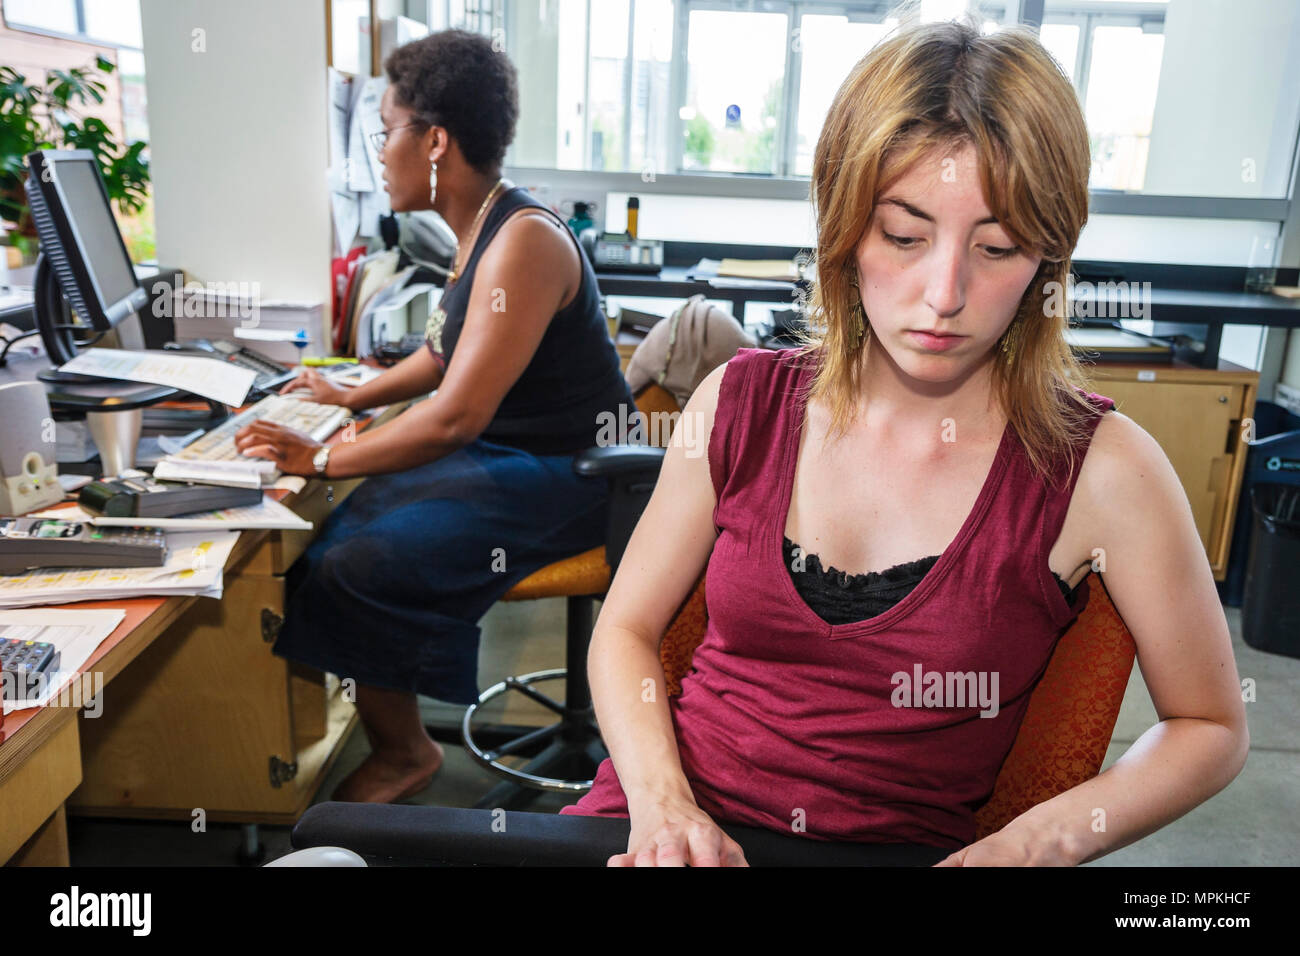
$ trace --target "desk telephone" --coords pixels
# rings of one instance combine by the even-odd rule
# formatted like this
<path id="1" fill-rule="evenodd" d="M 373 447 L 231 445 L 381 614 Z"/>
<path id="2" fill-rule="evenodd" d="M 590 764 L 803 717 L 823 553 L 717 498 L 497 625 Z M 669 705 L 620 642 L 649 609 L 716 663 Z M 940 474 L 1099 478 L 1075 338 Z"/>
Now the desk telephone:
<path id="1" fill-rule="evenodd" d="M 268 393 L 290 380 L 295 374 L 293 370 L 249 348 L 224 340 L 193 339 L 175 343 L 167 343 L 163 349 L 182 353 L 220 359 L 256 372 L 253 388 Z"/>
<path id="2" fill-rule="evenodd" d="M 0 518 L 0 574 L 15 574 L 38 568 L 155 567 L 164 565 L 167 554 L 167 544 L 164 532 L 156 528 L 99 528 L 85 523 L 47 518 L 5 518 Z"/>

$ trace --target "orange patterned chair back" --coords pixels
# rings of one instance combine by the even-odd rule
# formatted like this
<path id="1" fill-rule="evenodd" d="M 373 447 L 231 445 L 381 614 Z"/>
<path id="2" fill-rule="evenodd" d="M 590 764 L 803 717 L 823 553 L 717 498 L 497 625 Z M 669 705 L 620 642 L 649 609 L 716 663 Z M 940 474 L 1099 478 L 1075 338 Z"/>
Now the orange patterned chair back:
<path id="1" fill-rule="evenodd" d="M 1097 775 L 1103 762 L 1135 658 L 1135 645 L 1098 575 L 1089 576 L 1090 598 L 1087 607 L 1059 640 L 1043 676 L 1034 689 L 1016 739 L 998 775 L 990 800 L 976 813 L 977 839 L 994 832 L 1028 809 Z M 681 679 L 690 668 L 693 652 L 704 636 L 707 617 L 703 575 L 672 621 L 659 648 L 670 696 L 681 693 Z"/>

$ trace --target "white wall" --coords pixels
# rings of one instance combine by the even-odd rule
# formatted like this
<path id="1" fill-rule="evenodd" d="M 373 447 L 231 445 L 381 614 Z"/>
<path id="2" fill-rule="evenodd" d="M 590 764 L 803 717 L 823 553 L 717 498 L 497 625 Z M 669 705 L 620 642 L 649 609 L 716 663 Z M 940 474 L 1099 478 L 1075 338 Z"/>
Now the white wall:
<path id="1" fill-rule="evenodd" d="M 325 5 L 319 0 L 141 0 L 158 257 L 160 264 L 179 267 L 199 282 L 259 282 L 262 298 L 322 302 L 328 322 L 332 243 L 327 181 Z"/>
<path id="2" fill-rule="evenodd" d="M 1275 0 L 1177 0 L 1168 6 L 1164 30 L 1165 41 L 1144 191 L 1153 194 L 1246 197 L 1285 197 L 1300 111 L 1300 4 Z M 1254 163 L 1254 181 L 1242 178 L 1244 160 Z"/>

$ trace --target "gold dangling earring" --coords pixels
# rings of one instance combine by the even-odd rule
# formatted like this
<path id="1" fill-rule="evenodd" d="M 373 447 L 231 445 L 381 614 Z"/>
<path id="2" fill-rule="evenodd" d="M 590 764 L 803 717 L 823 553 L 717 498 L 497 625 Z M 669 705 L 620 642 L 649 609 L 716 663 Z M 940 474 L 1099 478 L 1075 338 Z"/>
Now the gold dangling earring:
<path id="1" fill-rule="evenodd" d="M 431 161 L 430 178 L 429 177 L 430 194 L 429 199 L 431 206 L 434 202 L 436 197 L 437 177 L 437 167 L 436 162 Z"/>
<path id="2" fill-rule="evenodd" d="M 1019 320 L 1013 320 L 1012 325 L 1008 327 L 1003 337 L 1001 347 L 1005 361 L 1009 365 L 1014 362 L 1016 351 L 1016 338 L 1018 334 L 1019 326 Z"/>
<path id="3" fill-rule="evenodd" d="M 865 312 L 862 305 L 860 289 L 857 277 L 855 273 L 851 281 L 854 297 L 854 301 L 850 310 L 851 320 L 851 328 L 854 338 L 853 348 L 857 350 L 862 346 L 866 336 L 866 329 Z"/>

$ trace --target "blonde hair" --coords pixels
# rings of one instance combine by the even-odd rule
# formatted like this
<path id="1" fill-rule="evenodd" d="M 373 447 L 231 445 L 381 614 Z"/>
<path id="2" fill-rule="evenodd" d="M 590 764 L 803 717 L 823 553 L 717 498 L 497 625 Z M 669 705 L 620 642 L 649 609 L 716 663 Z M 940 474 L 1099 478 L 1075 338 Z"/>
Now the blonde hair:
<path id="1" fill-rule="evenodd" d="M 1094 410 L 1071 384 L 1085 379 L 1065 339 L 1070 310 L 1065 296 L 1072 252 L 1087 217 L 1090 152 L 1086 125 L 1072 85 L 1029 28 L 1015 25 L 984 36 L 970 19 L 911 26 L 879 43 L 853 69 L 836 94 L 815 148 L 811 196 L 817 223 L 817 279 L 809 303 L 809 327 L 796 354 L 815 359 L 816 371 L 804 400 L 823 398 L 832 413 L 832 433 L 841 431 L 853 420 L 863 352 L 870 342 L 869 315 L 864 343 L 860 345 L 854 307 L 858 304 L 856 252 L 881 194 L 929 151 L 969 144 L 976 150 L 981 186 L 992 214 L 1018 245 L 1043 259 L 1000 343 L 1011 346 L 1010 361 L 1002 351 L 993 363 L 994 393 L 1037 473 L 1050 478 L 1055 462 L 1065 459 L 1073 469 L 1076 449 Z"/>

